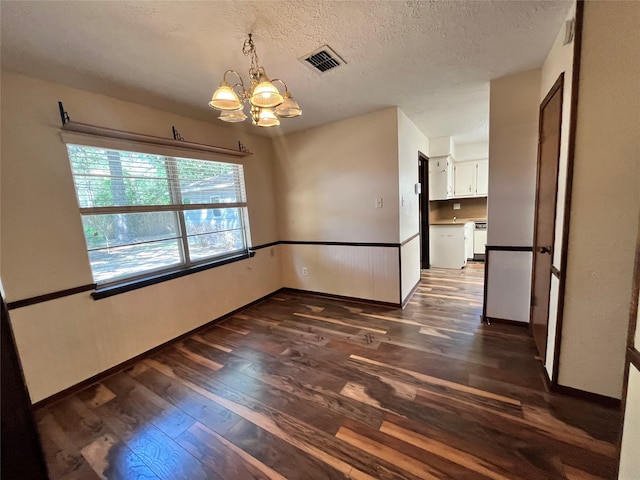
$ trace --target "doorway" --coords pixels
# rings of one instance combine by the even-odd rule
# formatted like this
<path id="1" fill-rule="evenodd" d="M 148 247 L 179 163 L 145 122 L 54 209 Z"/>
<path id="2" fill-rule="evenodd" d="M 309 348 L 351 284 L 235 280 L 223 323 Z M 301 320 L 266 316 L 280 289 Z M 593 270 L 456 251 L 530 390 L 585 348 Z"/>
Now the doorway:
<path id="1" fill-rule="evenodd" d="M 428 157 L 418 151 L 418 175 L 420 187 L 420 191 L 418 200 L 419 208 L 419 230 L 421 242 L 420 269 L 430 269 L 429 240 L 429 196 L 428 173 Z"/>
<path id="2" fill-rule="evenodd" d="M 544 363 L 545 359 L 548 331 L 549 307 L 554 245 L 559 162 L 561 130 L 564 75 L 562 73 L 540 105 L 538 160 L 535 212 L 532 284 L 530 318 L 531 331 L 539 355 Z"/>

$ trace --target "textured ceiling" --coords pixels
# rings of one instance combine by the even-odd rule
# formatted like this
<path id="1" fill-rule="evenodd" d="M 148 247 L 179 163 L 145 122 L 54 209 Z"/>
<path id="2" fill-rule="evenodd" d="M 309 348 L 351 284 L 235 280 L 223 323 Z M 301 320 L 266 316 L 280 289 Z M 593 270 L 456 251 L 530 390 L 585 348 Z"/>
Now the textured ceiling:
<path id="1" fill-rule="evenodd" d="M 487 140 L 489 80 L 511 73 L 540 67 L 559 30 L 571 1 L 323 1 L 8 1 L 0 1 L 2 67 L 57 82 L 209 121 L 218 115 L 206 105 L 226 69 L 233 68 L 246 76 L 249 64 L 241 50 L 246 33 L 253 32 L 258 54 L 270 77 L 283 78 L 304 110 L 302 117 L 283 120 L 278 131 L 288 133 L 395 105 L 399 106 L 428 137 L 453 136 L 458 144 Z M 323 75 L 316 74 L 296 59 L 325 44 L 330 45 L 348 64 Z M 268 133 L 244 122 L 254 133 Z"/>

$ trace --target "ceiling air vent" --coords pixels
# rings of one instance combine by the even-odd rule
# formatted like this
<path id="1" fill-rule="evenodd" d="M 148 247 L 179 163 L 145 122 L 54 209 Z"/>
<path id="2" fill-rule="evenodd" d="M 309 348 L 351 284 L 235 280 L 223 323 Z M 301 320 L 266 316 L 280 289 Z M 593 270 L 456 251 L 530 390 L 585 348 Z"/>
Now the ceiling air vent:
<path id="1" fill-rule="evenodd" d="M 343 59 L 332 50 L 327 44 L 310 53 L 298 59 L 303 63 L 310 68 L 318 73 L 323 74 L 326 72 L 346 63 Z"/>

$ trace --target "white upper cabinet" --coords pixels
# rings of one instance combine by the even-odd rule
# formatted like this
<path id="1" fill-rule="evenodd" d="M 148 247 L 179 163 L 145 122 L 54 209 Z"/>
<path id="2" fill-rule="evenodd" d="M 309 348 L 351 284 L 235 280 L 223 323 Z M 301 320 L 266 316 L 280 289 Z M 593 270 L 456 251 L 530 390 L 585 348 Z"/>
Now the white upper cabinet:
<path id="1" fill-rule="evenodd" d="M 456 162 L 454 165 L 454 180 L 453 197 L 467 197 L 475 195 L 476 162 Z"/>
<path id="2" fill-rule="evenodd" d="M 487 196 L 488 192 L 488 159 L 459 162 L 454 162 L 453 175 L 453 197 L 466 197 Z"/>
<path id="3" fill-rule="evenodd" d="M 446 156 L 438 156 L 430 158 L 428 164 L 429 170 L 428 174 L 429 186 L 429 200 L 445 200 L 450 198 L 469 197 L 483 197 L 488 195 L 488 159 L 456 162 L 450 154 Z"/>
<path id="4" fill-rule="evenodd" d="M 428 178 L 429 182 L 429 200 L 445 200 L 451 196 L 451 178 L 452 172 L 451 165 L 452 161 L 450 156 L 431 157 L 428 162 L 429 170 Z"/>
<path id="5" fill-rule="evenodd" d="M 488 196 L 488 178 L 489 172 L 488 163 L 488 159 L 486 159 L 477 161 L 476 178 L 476 196 Z"/>

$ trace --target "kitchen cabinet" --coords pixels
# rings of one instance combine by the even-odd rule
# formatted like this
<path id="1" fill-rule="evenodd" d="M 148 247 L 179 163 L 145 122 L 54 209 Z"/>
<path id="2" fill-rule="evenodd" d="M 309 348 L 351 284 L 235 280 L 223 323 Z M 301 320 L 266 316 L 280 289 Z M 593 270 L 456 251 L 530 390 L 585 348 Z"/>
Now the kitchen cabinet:
<path id="1" fill-rule="evenodd" d="M 476 196 L 488 196 L 488 187 L 489 163 L 488 159 L 486 159 L 477 161 L 476 174 Z"/>
<path id="2" fill-rule="evenodd" d="M 429 159 L 428 166 L 429 200 L 445 200 L 451 197 L 452 193 L 452 177 L 453 173 L 452 169 L 453 159 L 450 155 L 446 156 L 433 157 Z"/>
<path id="3" fill-rule="evenodd" d="M 458 162 L 455 163 L 453 169 L 453 197 L 466 197 L 487 196 L 488 192 L 488 159 L 480 160 Z"/>
<path id="4" fill-rule="evenodd" d="M 475 195 L 476 162 L 456 162 L 454 166 L 454 178 L 453 197 L 467 197 Z"/>
<path id="5" fill-rule="evenodd" d="M 472 235 L 474 222 L 465 222 L 467 223 L 433 224 L 430 228 L 430 263 L 432 267 L 460 269 L 466 266 L 470 245 L 472 252 L 473 246 L 473 239 Z"/>

